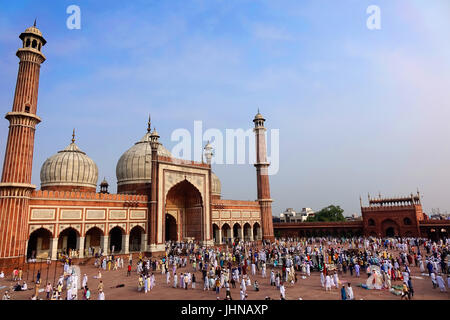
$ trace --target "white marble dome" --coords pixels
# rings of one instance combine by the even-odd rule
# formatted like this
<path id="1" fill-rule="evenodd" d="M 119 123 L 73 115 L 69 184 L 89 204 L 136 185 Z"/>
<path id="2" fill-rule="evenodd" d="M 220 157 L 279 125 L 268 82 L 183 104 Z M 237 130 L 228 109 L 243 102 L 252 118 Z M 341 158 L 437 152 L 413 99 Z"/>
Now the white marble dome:
<path id="1" fill-rule="evenodd" d="M 98 168 L 94 161 L 86 155 L 86 153 L 80 150 L 78 146 L 73 141 L 69 146 L 47 159 L 42 166 L 40 171 L 41 187 L 60 186 L 68 186 L 91 187 L 96 189 L 98 178 Z"/>
<path id="2" fill-rule="evenodd" d="M 212 186 L 211 187 L 212 195 L 219 196 L 221 195 L 221 184 L 220 180 L 216 174 L 212 172 L 211 173 L 212 177 L 211 182 Z"/>
<path id="3" fill-rule="evenodd" d="M 123 185 L 141 183 L 151 183 L 151 147 L 149 142 L 150 132 L 148 132 L 141 140 L 134 145 L 121 156 L 116 167 L 116 174 L 118 186 Z M 160 143 L 158 150 L 158 156 L 172 157 L 171 153 Z"/>

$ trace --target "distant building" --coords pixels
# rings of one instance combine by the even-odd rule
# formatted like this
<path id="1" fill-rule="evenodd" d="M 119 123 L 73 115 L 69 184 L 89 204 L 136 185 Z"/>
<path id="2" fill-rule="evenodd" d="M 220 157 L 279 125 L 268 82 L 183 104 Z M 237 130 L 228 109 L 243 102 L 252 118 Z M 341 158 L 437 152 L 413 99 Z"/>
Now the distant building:
<path id="1" fill-rule="evenodd" d="M 360 221 L 362 220 L 362 216 L 360 216 L 356 214 L 352 214 L 351 216 L 345 217 L 345 220 L 348 221 Z"/>
<path id="2" fill-rule="evenodd" d="M 430 216 L 430 219 L 433 220 L 450 220 L 450 215 L 448 214 L 434 214 Z"/>
<path id="3" fill-rule="evenodd" d="M 315 213 L 311 208 L 303 208 L 301 212 L 300 211 L 302 222 L 308 221 L 306 220 L 310 217 L 314 217 Z"/>
<path id="4" fill-rule="evenodd" d="M 314 211 L 310 208 L 302 208 L 301 212 L 297 212 L 292 208 L 287 208 L 284 212 L 280 214 L 280 222 L 286 222 L 284 223 L 293 222 L 305 222 L 309 216 L 314 216 Z"/>

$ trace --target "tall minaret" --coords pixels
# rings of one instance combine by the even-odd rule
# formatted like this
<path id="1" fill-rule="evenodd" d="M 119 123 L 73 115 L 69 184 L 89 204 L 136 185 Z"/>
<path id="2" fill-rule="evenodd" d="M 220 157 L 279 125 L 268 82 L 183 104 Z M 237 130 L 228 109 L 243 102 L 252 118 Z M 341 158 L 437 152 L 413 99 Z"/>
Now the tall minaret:
<path id="1" fill-rule="evenodd" d="M 46 59 L 41 50 L 46 43 L 35 22 L 33 26 L 25 30 L 19 37 L 23 42 L 23 47 L 18 49 L 16 54 L 20 61 L 12 112 L 8 112 L 5 117 L 10 123 L 0 188 L 0 259 L 13 261 L 22 259 L 26 251 L 28 230 L 27 226 L 29 199 L 32 191 L 37 187 L 31 184 L 32 166 L 34 146 L 35 127 L 42 120 L 36 115 L 37 106 L 40 66 Z"/>
<path id="2" fill-rule="evenodd" d="M 271 205 L 273 201 L 270 195 L 270 188 L 268 172 L 269 163 L 267 161 L 267 153 L 265 133 L 266 129 L 264 126 L 265 118 L 258 112 L 253 121 L 255 125 L 254 129 L 256 141 L 256 161 L 255 165 L 257 173 L 257 182 L 258 200 L 261 209 L 262 225 L 263 240 L 274 241 L 274 235 L 272 215 L 272 209 Z"/>
<path id="3" fill-rule="evenodd" d="M 150 136 L 150 143 L 152 155 L 151 174 L 151 188 L 150 205 L 149 226 L 150 238 L 148 239 L 149 251 L 157 251 L 158 237 L 158 232 L 165 232 L 157 229 L 158 217 L 158 149 L 160 145 L 159 140 L 160 137 L 155 128 L 154 129 Z M 150 119 L 149 121 L 149 127 L 150 125 Z M 163 237 L 163 242 L 165 239 Z M 162 229 L 165 230 L 165 228 Z"/>

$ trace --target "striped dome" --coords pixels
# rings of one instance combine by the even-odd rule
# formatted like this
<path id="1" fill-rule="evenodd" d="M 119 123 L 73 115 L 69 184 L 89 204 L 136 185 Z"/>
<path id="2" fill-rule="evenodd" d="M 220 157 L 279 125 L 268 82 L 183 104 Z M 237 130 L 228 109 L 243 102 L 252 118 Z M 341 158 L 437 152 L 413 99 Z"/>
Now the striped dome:
<path id="1" fill-rule="evenodd" d="M 216 174 L 212 172 L 211 173 L 212 177 L 211 182 L 212 186 L 211 187 L 212 195 L 216 195 L 220 196 L 221 194 L 221 184 L 220 180 Z"/>
<path id="2" fill-rule="evenodd" d="M 150 183 L 151 181 L 151 148 L 149 140 L 151 134 L 149 131 L 144 137 L 123 154 L 118 161 L 116 168 L 116 174 L 118 186 L 127 184 Z M 158 150 L 158 156 L 172 157 L 171 153 L 160 143 Z"/>
<path id="3" fill-rule="evenodd" d="M 41 187 L 58 186 L 67 186 L 90 187 L 96 188 L 98 179 L 98 168 L 94 161 L 90 158 L 73 142 L 68 146 L 59 152 L 46 160 L 42 166 L 40 174 L 41 183 Z"/>

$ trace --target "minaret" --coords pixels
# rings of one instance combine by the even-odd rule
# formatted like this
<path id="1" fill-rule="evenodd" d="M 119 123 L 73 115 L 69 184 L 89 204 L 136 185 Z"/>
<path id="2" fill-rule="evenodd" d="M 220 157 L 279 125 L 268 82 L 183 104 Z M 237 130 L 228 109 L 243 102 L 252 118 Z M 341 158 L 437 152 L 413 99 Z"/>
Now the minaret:
<path id="1" fill-rule="evenodd" d="M 16 54 L 20 61 L 12 112 L 8 112 L 5 117 L 10 123 L 0 188 L 0 259 L 13 259 L 21 259 L 26 253 L 28 234 L 27 224 L 30 193 L 37 187 L 31 184 L 32 166 L 34 146 L 35 127 L 41 120 L 37 115 L 37 106 L 40 66 L 46 59 L 41 50 L 46 43 L 35 22 L 33 26 L 25 30 L 19 37 L 23 42 L 23 47 L 18 49 Z"/>
<path id="2" fill-rule="evenodd" d="M 155 250 L 157 243 L 157 222 L 158 194 L 158 149 L 160 144 L 159 141 L 160 136 L 158 134 L 155 127 L 150 136 L 150 142 L 152 154 L 151 179 L 150 211 L 149 222 L 149 228 L 150 236 L 148 240 L 149 247 L 150 251 Z M 150 118 L 149 120 L 149 127 L 150 125 Z M 165 230 L 165 228 L 162 229 Z"/>
<path id="3" fill-rule="evenodd" d="M 273 241 L 274 239 L 273 221 L 272 214 L 272 209 L 271 205 L 273 201 L 270 195 L 270 188 L 268 172 L 269 163 L 267 161 L 267 153 L 265 133 L 266 129 L 264 126 L 265 118 L 258 112 L 253 121 L 255 125 L 254 129 L 256 146 L 256 161 L 255 165 L 257 174 L 257 182 L 258 200 L 261 209 L 262 225 L 263 240 Z"/>

